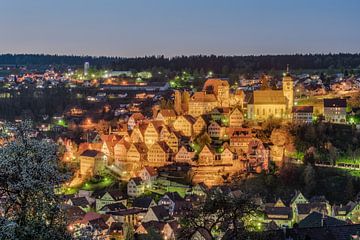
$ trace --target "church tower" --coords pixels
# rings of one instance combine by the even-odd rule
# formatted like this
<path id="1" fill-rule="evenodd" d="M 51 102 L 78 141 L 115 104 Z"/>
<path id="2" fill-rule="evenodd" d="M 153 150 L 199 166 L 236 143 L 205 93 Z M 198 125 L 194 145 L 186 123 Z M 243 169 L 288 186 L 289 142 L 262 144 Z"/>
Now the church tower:
<path id="1" fill-rule="evenodd" d="M 287 109 L 288 113 L 292 111 L 292 108 L 294 104 L 294 83 L 293 79 L 290 75 L 289 70 L 289 65 L 287 65 L 287 69 L 285 74 L 284 74 L 282 82 L 283 88 L 283 93 L 285 97 L 287 100 Z"/>

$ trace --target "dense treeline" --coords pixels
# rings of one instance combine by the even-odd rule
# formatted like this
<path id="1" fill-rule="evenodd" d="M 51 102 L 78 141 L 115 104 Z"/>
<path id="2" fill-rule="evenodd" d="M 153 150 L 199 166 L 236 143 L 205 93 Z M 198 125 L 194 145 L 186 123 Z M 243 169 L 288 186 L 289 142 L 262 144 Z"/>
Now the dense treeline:
<path id="1" fill-rule="evenodd" d="M 296 54 L 298 55 L 277 55 L 255 56 L 217 56 L 213 55 L 209 56 L 184 56 L 171 58 L 171 59 L 163 57 L 154 57 L 133 58 L 121 59 L 115 62 L 113 66 L 114 68 L 123 70 L 130 69 L 144 70 L 154 68 L 162 68 L 180 71 L 187 69 L 191 71 L 198 70 L 213 71 L 216 73 L 228 74 L 237 70 L 242 69 L 246 72 L 265 70 L 267 71 L 274 70 L 284 70 L 287 64 L 290 64 L 292 69 L 333 69 L 360 68 L 360 54 L 327 54 L 305 55 Z"/>
<path id="2" fill-rule="evenodd" d="M 47 55 L 19 54 L 14 55 L 10 54 L 0 55 L 0 64 L 29 65 L 59 65 L 82 66 L 85 61 L 90 62 L 92 66 L 103 67 L 110 67 L 116 70 L 127 70 L 131 69 L 135 70 L 164 69 L 169 69 L 175 71 L 189 70 L 190 71 L 212 71 L 224 74 L 236 72 L 240 69 L 246 72 L 255 71 L 260 71 L 281 70 L 285 69 L 286 64 L 290 64 L 292 69 L 351 69 L 360 67 L 360 54 L 348 54 L 343 53 L 339 54 L 310 54 L 280 55 L 246 56 L 219 56 L 211 55 L 183 56 L 168 58 L 161 56 L 155 56 L 131 58 L 111 57 L 72 56 Z"/>
<path id="3" fill-rule="evenodd" d="M 84 62 L 88 62 L 92 63 L 92 65 L 100 67 L 105 67 L 109 66 L 114 62 L 121 58 L 111 57 L 103 57 L 81 56 L 75 56 L 55 55 L 33 54 L 4 54 L 0 56 L 0 65 L 33 65 L 37 66 L 42 65 L 55 65 L 78 66 L 83 66 Z"/>

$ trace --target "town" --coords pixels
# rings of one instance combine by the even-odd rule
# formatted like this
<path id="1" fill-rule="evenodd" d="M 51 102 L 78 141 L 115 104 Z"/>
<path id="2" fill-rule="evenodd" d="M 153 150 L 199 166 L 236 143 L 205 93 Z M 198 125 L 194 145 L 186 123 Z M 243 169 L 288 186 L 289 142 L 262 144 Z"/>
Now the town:
<path id="1" fill-rule="evenodd" d="M 170 1 L 160 0 L 60 0 L 0 0 L 1 11 L 0 64 L 0 240 L 360 240 L 360 45 L 359 16 L 360 0 L 340 1 L 316 0 L 307 1 L 269 0 L 174 0 Z"/>
<path id="2" fill-rule="evenodd" d="M 37 134 L 59 145 L 59 160 L 71 171 L 71 177 L 55 190 L 61 198 L 61 209 L 66 213 L 67 229 L 73 237 L 79 238 L 86 234 L 96 239 L 127 239 L 130 234 L 138 237 L 155 236 L 161 239 L 181 239 L 182 235 L 193 239 L 211 239 L 227 234 L 221 230 L 198 226 L 187 232 L 184 220 L 191 218 L 191 213 L 202 208 L 210 198 L 219 194 L 229 199 L 241 198 L 248 195 L 245 186 L 254 179 L 276 175 L 295 174 L 293 168 L 302 168 L 305 184 L 284 193 L 263 194 L 259 192 L 251 193 L 254 211 L 245 223 L 252 233 L 273 233 L 281 235 L 281 229 L 304 229 L 304 234 L 308 234 L 308 228 L 316 226 L 323 232 L 322 226 L 338 228 L 360 229 L 360 197 L 351 180 L 347 182 L 346 198 L 318 196 L 314 190 L 316 184 L 314 174 L 315 168 L 347 172 L 355 178 L 360 171 L 359 148 L 344 149 L 330 138 L 316 149 L 310 142 L 309 129 L 331 127 L 343 132 L 350 131 L 346 137 L 352 136 L 360 140 L 360 108 L 355 104 L 359 101 L 360 75 L 336 73 L 325 83 L 322 76 L 314 74 L 292 74 L 290 67 L 286 65 L 279 81 L 269 74 L 259 74 L 250 79 L 240 77 L 238 81 L 231 83 L 228 78 L 220 78 L 211 72 L 204 75 L 203 85 L 196 88 L 194 78 L 190 73 L 184 72 L 165 83 L 149 81 L 153 78 L 153 72 L 111 71 L 107 70 L 91 71 L 89 62 L 85 62 L 82 70 L 68 70 L 64 73 L 48 70 L 41 73 L 34 73 L 23 68 L 21 74 L 11 74 L 1 78 L 4 91 L 1 95 L 4 100 L 15 98 L 14 94 L 21 95 L 29 89 L 41 92 L 58 88 L 71 92 L 82 104 L 71 102 L 63 110 L 52 115 L 31 113 L 35 120 Z M 13 122 L 20 124 L 28 119 L 24 115 L 14 116 Z M 4 131 L 11 131 L 4 118 L 1 122 Z M 300 139 L 301 130 L 305 138 Z M 4 70 L 12 70 L 9 65 Z M 300 146 L 301 141 L 307 146 Z"/>

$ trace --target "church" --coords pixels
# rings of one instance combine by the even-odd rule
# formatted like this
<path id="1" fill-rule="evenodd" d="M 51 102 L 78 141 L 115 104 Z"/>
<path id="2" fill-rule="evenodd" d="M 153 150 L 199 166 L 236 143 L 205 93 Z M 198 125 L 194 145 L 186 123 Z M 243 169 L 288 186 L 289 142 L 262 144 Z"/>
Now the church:
<path id="1" fill-rule="evenodd" d="M 294 103 L 294 83 L 293 79 L 290 75 L 288 69 L 284 76 L 282 82 L 283 90 L 272 90 L 268 89 L 264 90 L 255 90 L 252 95 L 247 105 L 247 118 L 251 120 L 257 120 L 262 121 L 268 119 L 269 117 L 282 118 L 290 118 L 291 111 Z"/>

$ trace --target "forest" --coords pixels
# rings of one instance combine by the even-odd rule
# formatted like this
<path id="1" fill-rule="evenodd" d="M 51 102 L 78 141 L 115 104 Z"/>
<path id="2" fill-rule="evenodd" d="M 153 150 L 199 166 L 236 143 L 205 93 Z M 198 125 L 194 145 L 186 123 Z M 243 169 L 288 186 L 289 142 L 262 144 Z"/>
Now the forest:
<path id="1" fill-rule="evenodd" d="M 175 71 L 181 71 L 186 70 L 190 72 L 199 71 L 212 71 L 218 74 L 230 74 L 235 72 L 272 71 L 284 70 L 288 63 L 293 70 L 334 69 L 338 70 L 349 69 L 360 69 L 360 53 L 354 54 L 345 53 L 333 54 L 328 54 L 299 54 L 289 55 L 229 56 L 203 55 L 185 56 L 180 56 L 169 58 L 162 56 L 149 56 L 132 58 L 118 57 L 69 56 L 61 55 L 27 54 L 6 54 L 0 55 L 0 65 L 35 66 L 45 65 L 62 66 L 82 67 L 85 62 L 90 62 L 91 66 L 99 68 L 110 68 L 114 70 L 132 70 L 137 71 L 157 69 L 161 69 Z"/>

